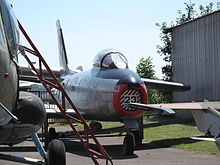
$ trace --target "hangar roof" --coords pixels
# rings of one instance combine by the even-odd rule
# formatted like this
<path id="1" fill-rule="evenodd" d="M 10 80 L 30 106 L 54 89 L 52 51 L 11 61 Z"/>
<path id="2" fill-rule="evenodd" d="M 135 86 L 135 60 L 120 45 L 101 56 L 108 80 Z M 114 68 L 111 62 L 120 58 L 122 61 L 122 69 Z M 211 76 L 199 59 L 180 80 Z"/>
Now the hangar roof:
<path id="1" fill-rule="evenodd" d="M 215 11 L 205 15 L 203 15 L 191 20 L 178 25 L 171 27 L 166 29 L 167 32 L 172 32 L 172 30 L 183 25 L 193 22 L 199 19 L 201 19 L 210 15 L 220 12 L 220 10 L 217 10 Z"/>

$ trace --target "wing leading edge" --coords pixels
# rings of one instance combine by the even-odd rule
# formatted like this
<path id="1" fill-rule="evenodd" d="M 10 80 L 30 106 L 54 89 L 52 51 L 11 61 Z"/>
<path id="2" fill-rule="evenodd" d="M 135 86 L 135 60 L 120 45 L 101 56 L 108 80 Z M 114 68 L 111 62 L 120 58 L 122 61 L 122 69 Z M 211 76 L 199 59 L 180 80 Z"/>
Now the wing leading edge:
<path id="1" fill-rule="evenodd" d="M 168 115 L 172 115 L 176 113 L 172 110 L 173 109 L 157 106 L 154 105 L 154 106 L 148 104 L 134 103 L 129 103 L 129 105 L 131 108 L 145 111 L 148 114 L 157 114 Z"/>
<path id="2" fill-rule="evenodd" d="M 142 80 L 145 84 L 148 89 L 158 89 L 170 91 L 176 91 L 181 92 L 190 90 L 190 86 L 182 83 L 171 82 L 159 80 L 155 80 L 143 78 L 141 78 Z"/>

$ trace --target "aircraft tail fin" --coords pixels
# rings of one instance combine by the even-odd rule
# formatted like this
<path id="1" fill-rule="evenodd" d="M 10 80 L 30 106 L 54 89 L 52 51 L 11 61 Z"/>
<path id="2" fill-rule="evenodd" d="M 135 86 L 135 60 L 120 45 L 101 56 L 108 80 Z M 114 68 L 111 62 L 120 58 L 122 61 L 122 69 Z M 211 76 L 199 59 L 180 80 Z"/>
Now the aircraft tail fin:
<path id="1" fill-rule="evenodd" d="M 62 30 L 61 25 L 59 20 L 58 19 L 56 23 L 57 29 L 58 45 L 59 56 L 60 68 L 60 74 L 61 76 L 67 74 L 69 71 L 68 65 L 68 61 L 66 52 L 64 40 Z"/>

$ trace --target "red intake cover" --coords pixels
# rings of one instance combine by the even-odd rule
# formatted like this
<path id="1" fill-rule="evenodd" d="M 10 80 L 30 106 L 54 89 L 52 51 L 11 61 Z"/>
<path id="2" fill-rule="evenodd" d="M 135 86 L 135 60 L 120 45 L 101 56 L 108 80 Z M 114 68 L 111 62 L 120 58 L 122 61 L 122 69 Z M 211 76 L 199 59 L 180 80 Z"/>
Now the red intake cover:
<path id="1" fill-rule="evenodd" d="M 138 110 L 133 110 L 129 107 L 125 105 L 130 102 L 135 103 L 140 103 L 147 104 L 148 97 L 146 88 L 144 84 L 139 85 L 141 86 L 135 87 L 130 87 L 126 84 L 119 84 L 114 88 L 113 102 L 115 110 L 122 116 L 127 117 L 138 117 L 144 115 L 144 111 Z"/>

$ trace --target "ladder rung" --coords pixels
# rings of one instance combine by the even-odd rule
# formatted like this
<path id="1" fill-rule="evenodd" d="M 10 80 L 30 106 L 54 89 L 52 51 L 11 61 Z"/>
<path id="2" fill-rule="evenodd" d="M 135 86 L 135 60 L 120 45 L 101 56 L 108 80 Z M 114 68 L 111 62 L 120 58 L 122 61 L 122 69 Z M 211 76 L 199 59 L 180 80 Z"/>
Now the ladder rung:
<path id="1" fill-rule="evenodd" d="M 97 159 L 99 158 L 95 155 L 93 155 L 93 158 Z"/>
<path id="2" fill-rule="evenodd" d="M 104 156 L 100 153 L 90 148 L 89 147 L 89 152 L 90 152 L 101 157 L 102 157 Z"/>
<path id="3" fill-rule="evenodd" d="M 78 125 L 76 124 L 72 124 L 72 126 L 76 127 Z"/>

